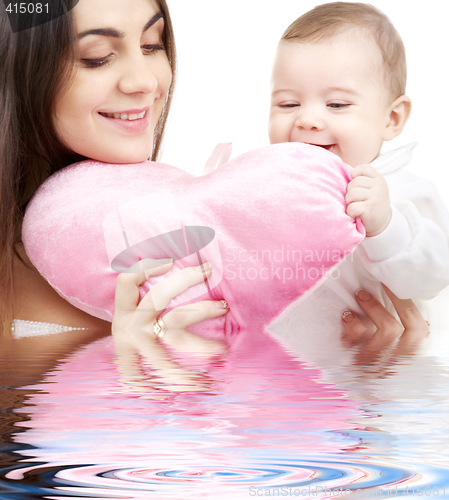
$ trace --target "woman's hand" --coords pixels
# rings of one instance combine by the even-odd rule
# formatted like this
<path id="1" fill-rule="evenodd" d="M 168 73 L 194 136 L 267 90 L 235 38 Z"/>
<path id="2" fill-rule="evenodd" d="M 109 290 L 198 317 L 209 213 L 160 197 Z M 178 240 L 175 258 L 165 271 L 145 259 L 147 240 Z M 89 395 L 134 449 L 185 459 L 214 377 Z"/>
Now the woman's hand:
<path id="1" fill-rule="evenodd" d="M 150 277 L 164 274 L 172 268 L 173 262 L 165 260 L 144 259 L 138 265 L 139 269 L 131 269 L 119 275 L 117 281 L 115 308 L 112 330 L 116 348 L 118 368 L 121 374 L 121 379 L 131 391 L 154 398 L 166 397 L 173 392 L 210 390 L 210 381 L 201 373 L 181 367 L 167 352 L 166 345 L 182 351 L 208 357 L 223 355 L 227 350 L 226 345 L 220 342 L 202 338 L 187 331 L 187 327 L 208 318 L 223 316 L 229 309 L 224 301 L 204 301 L 175 308 L 162 316 L 161 314 L 170 300 L 192 286 L 201 283 L 211 275 L 212 270 L 209 264 L 202 266 L 186 268 L 157 283 L 139 303 L 139 286 Z M 161 335 L 155 335 L 155 325 L 158 318 L 162 318 L 166 331 Z M 148 373 L 143 369 L 144 365 L 148 369 Z"/>
<path id="2" fill-rule="evenodd" d="M 401 323 L 377 300 L 369 295 L 366 291 L 360 290 L 356 297 L 357 302 L 378 329 L 371 337 L 365 339 L 367 328 L 355 314 L 349 311 L 343 311 L 342 320 L 345 329 L 342 335 L 343 342 L 348 346 L 361 346 L 357 358 L 358 364 L 369 365 L 386 358 L 391 362 L 402 356 L 413 354 L 429 333 L 429 325 L 424 319 L 413 301 L 408 299 L 404 300 L 399 299 L 383 284 L 386 293 L 390 299 L 400 319 Z"/>

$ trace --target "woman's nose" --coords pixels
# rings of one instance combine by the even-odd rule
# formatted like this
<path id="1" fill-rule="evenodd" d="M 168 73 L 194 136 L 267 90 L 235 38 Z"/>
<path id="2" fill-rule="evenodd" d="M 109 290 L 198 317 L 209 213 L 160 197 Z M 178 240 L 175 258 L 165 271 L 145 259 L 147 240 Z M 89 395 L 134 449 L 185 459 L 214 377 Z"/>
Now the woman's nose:
<path id="1" fill-rule="evenodd" d="M 123 72 L 119 82 L 119 88 L 124 93 L 141 93 L 150 94 L 156 91 L 158 87 L 157 68 L 152 66 L 151 58 L 142 54 L 141 55 L 130 59 L 123 69 Z"/>
<path id="2" fill-rule="evenodd" d="M 316 110 L 312 109 L 308 109 L 304 107 L 299 107 L 298 110 L 295 122 L 295 127 L 306 130 L 322 130 L 324 125 L 322 118 Z"/>

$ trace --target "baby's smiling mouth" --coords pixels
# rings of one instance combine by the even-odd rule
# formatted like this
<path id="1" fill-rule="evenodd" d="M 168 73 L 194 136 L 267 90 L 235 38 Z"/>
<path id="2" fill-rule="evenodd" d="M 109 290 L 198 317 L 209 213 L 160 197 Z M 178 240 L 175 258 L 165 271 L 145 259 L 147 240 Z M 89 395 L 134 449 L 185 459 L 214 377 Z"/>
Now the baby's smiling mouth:
<path id="1" fill-rule="evenodd" d="M 314 146 L 320 147 L 325 149 L 329 151 L 332 151 L 334 149 L 335 145 L 336 144 L 329 144 L 325 145 L 321 144 L 305 143 Z"/>

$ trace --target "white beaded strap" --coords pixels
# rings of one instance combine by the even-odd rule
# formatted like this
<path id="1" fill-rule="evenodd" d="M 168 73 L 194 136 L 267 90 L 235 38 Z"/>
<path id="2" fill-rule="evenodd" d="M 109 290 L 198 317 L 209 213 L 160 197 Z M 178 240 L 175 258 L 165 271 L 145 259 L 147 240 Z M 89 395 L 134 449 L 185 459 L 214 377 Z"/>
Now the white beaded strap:
<path id="1" fill-rule="evenodd" d="M 17 320 L 17 319 L 12 322 L 12 335 L 15 339 L 26 337 L 38 336 L 64 332 L 75 330 L 86 330 L 86 328 L 76 327 L 69 327 L 67 326 L 35 321 Z"/>

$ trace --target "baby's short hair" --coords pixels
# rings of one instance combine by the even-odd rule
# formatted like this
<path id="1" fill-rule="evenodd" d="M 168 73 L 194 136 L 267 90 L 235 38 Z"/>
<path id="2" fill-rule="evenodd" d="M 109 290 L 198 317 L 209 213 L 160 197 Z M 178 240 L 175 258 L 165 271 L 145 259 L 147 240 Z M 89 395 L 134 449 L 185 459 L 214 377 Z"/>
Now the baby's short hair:
<path id="1" fill-rule="evenodd" d="M 371 5 L 362 3 L 342 2 L 333 2 L 317 6 L 294 21 L 283 34 L 281 41 L 317 42 L 329 39 L 341 33 L 351 27 L 364 29 L 372 38 L 379 48 L 382 56 L 386 80 L 390 96 L 393 100 L 405 93 L 407 71 L 406 64 L 405 47 L 399 34 L 387 16 L 379 10 Z"/>

